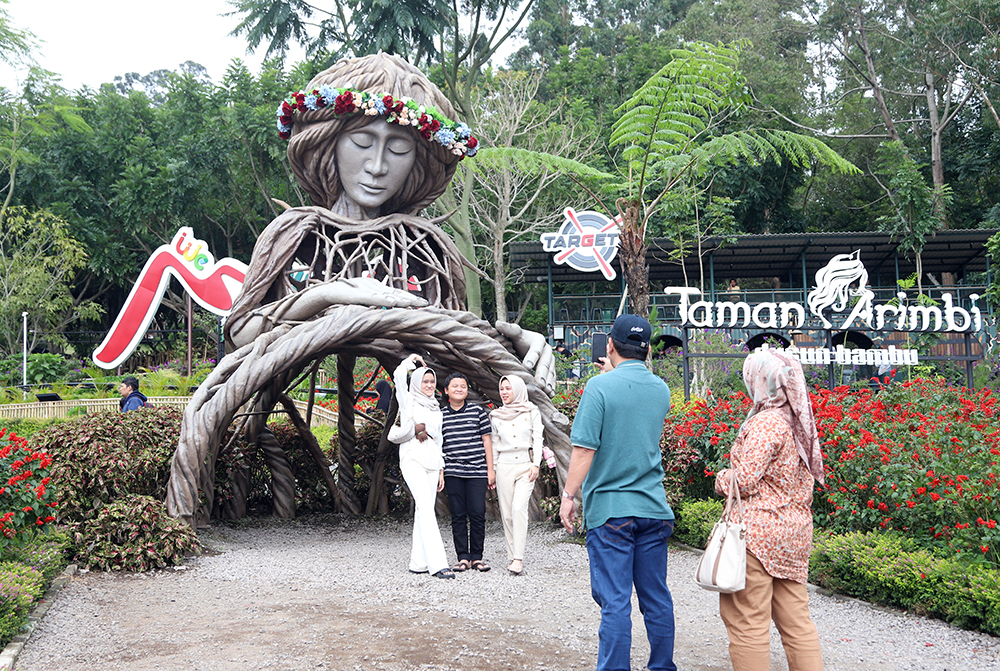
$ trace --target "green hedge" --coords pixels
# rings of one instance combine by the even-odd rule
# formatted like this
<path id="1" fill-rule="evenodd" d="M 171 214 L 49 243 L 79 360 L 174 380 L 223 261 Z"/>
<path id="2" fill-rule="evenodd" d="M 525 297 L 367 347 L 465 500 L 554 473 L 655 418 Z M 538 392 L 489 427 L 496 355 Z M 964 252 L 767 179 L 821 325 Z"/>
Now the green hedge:
<path id="1" fill-rule="evenodd" d="M 0 428 L 5 429 L 9 432 L 25 438 L 30 438 L 35 434 L 44 429 L 65 420 L 57 418 L 47 419 L 34 419 L 28 418 L 24 419 L 10 418 L 0 420 Z"/>
<path id="2" fill-rule="evenodd" d="M 42 573 L 30 567 L 14 561 L 2 561 L 0 565 L 0 646 L 4 646 L 19 633 L 26 622 L 31 609 L 44 592 L 45 579 Z"/>
<path id="3" fill-rule="evenodd" d="M 963 628 L 976 629 L 994 635 L 1000 635 L 1000 572 L 984 562 L 970 562 L 955 558 L 940 558 L 925 549 L 919 548 L 913 540 L 892 532 L 855 532 L 842 535 L 816 535 L 810 566 L 810 580 L 819 585 L 873 602 L 907 609 L 917 613 L 938 617 Z"/>
<path id="4" fill-rule="evenodd" d="M 717 499 L 709 500 L 685 499 L 675 507 L 675 513 L 677 517 L 673 538 L 678 541 L 697 548 L 704 548 L 715 524 L 721 518 L 724 507 L 724 502 Z"/>

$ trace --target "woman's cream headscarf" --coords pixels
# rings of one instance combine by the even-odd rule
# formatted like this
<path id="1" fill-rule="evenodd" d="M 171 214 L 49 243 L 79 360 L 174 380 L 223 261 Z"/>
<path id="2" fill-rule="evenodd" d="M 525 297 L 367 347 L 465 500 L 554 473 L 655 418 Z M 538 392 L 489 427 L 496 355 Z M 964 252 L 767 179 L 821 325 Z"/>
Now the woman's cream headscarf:
<path id="1" fill-rule="evenodd" d="M 409 395 L 412 402 L 417 405 L 434 410 L 440 410 L 439 404 L 433 396 L 429 397 L 424 394 L 421 388 L 422 380 L 425 374 L 430 373 L 434 378 L 436 387 L 436 374 L 430 368 L 424 367 L 417 367 L 412 374 L 409 383 Z"/>
<path id="2" fill-rule="evenodd" d="M 503 376 L 500 380 L 501 385 L 505 379 L 509 382 L 512 388 L 513 395 L 511 401 L 494 410 L 490 413 L 491 417 L 498 419 L 510 421 L 521 414 L 537 407 L 528 400 L 527 388 L 525 382 L 518 376 L 510 375 L 512 376 Z"/>
<path id="3" fill-rule="evenodd" d="M 776 352 L 764 350 L 750 354 L 746 359 L 743 368 L 743 378 L 753 404 L 747 419 L 763 411 L 774 409 L 780 411 L 791 428 L 798 453 L 815 480 L 822 484 L 825 476 L 821 450 L 812 408 L 801 365 L 798 360 Z"/>

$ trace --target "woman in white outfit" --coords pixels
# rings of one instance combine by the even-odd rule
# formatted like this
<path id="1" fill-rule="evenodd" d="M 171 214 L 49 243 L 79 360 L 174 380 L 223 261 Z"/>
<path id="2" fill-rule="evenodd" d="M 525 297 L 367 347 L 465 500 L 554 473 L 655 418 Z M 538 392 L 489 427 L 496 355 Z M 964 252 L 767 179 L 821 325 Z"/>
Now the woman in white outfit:
<path id="1" fill-rule="evenodd" d="M 400 364 L 393 375 L 399 404 L 399 426 L 393 428 L 388 438 L 398 444 L 400 469 L 415 503 L 414 526 L 409 570 L 414 573 L 432 573 L 435 577 L 453 579 L 455 575 L 448 564 L 435 513 L 436 494 L 444 488 L 442 445 L 442 414 L 434 396 L 436 377 L 417 354 L 412 354 Z M 412 371 L 409 382 L 406 375 Z"/>
<path id="2" fill-rule="evenodd" d="M 528 522 L 528 509 L 535 482 L 538 476 L 543 446 L 543 427 L 539 410 L 529 401 L 525 382 L 517 376 L 505 376 L 501 378 L 499 390 L 504 405 L 491 412 L 493 461 L 496 475 L 496 485 L 510 563 L 507 570 L 516 575 L 522 575 Z"/>

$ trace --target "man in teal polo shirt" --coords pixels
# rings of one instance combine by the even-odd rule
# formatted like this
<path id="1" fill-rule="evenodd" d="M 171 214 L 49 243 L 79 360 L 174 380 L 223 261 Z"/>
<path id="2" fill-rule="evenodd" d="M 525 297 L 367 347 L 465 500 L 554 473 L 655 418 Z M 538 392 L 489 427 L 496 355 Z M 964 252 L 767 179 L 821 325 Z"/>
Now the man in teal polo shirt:
<path id="1" fill-rule="evenodd" d="M 601 608 L 601 617 L 597 671 L 627 671 L 630 667 L 632 586 L 636 590 L 651 650 L 647 667 L 651 671 L 673 671 L 674 621 L 672 597 L 666 584 L 668 538 L 673 533 L 674 515 L 665 498 L 659 441 L 670 405 L 670 393 L 666 384 L 647 369 L 644 362 L 648 354 L 651 328 L 647 320 L 634 315 L 621 315 L 614 321 L 607 344 L 608 358 L 602 360 L 602 373 L 587 382 L 571 431 L 573 450 L 559 515 L 565 528 L 569 531 L 576 516 L 575 495 L 582 489 L 593 597 Z"/>

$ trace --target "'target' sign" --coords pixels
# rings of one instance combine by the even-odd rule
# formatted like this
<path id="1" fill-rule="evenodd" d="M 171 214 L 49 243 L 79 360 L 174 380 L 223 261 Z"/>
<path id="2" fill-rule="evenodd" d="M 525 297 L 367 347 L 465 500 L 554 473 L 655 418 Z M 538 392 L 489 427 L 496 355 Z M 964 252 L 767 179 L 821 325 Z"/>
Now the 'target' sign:
<path id="1" fill-rule="evenodd" d="M 558 232 L 544 234 L 540 236 L 545 251 L 555 253 L 554 261 L 559 264 L 564 264 L 583 272 L 602 272 L 606 279 L 614 280 L 617 274 L 611 264 L 618 252 L 620 216 L 613 221 L 601 213 L 590 211 L 575 212 L 574 208 L 567 208 L 564 213 L 566 220 Z"/>

